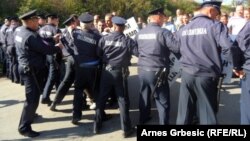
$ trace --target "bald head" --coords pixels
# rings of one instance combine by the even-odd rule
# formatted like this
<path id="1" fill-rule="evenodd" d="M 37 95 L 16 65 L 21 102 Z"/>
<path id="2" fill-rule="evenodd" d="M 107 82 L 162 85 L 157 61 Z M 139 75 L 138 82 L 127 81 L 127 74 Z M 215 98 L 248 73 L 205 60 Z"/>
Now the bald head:
<path id="1" fill-rule="evenodd" d="M 244 12 L 244 6 L 242 5 L 238 5 L 237 7 L 236 5 L 235 15 L 243 18 Z"/>

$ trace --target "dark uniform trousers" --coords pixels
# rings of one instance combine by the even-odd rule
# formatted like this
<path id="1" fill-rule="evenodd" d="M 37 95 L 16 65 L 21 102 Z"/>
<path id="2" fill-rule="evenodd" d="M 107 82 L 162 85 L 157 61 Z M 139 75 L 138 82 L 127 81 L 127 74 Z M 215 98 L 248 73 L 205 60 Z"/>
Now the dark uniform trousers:
<path id="1" fill-rule="evenodd" d="M 46 57 L 49 67 L 49 71 L 48 76 L 43 92 L 43 98 L 41 99 L 46 100 L 50 100 L 50 94 L 52 90 L 54 85 L 55 85 L 57 89 L 60 83 L 60 71 L 59 67 L 60 69 L 59 63 L 57 63 L 53 55 L 47 55 Z"/>
<path id="2" fill-rule="evenodd" d="M 245 125 L 249 125 L 250 123 L 250 109 L 249 111 L 250 103 L 250 74 L 246 72 L 246 74 L 245 78 L 242 79 L 241 84 L 242 91 L 240 103 L 241 115 L 241 124 Z"/>
<path id="3" fill-rule="evenodd" d="M 83 103 L 85 95 L 83 92 L 84 89 L 89 89 L 92 94 L 94 92 L 93 88 L 95 81 L 94 81 L 96 76 L 95 75 L 95 74 L 97 70 L 97 66 L 95 66 L 81 67 L 78 65 L 76 65 L 75 70 L 75 81 L 74 88 L 75 88 L 74 92 L 73 105 L 73 118 L 81 119 L 82 113 Z"/>
<path id="4" fill-rule="evenodd" d="M 129 114 L 129 105 L 130 107 L 129 97 L 127 92 L 128 88 L 127 83 L 127 78 L 125 81 L 123 77 L 122 70 L 124 68 L 114 68 L 110 70 L 106 70 L 105 67 L 102 72 L 100 86 L 100 92 L 98 96 L 97 97 L 97 101 L 96 106 L 97 104 L 96 110 L 96 114 L 95 121 L 98 123 L 102 123 L 103 118 L 104 120 L 105 113 L 104 111 L 106 103 L 107 100 L 110 95 L 110 93 L 113 87 L 115 89 L 115 93 L 117 97 L 119 106 L 120 113 L 121 127 L 124 132 L 129 131 L 131 128 L 131 122 Z"/>
<path id="5" fill-rule="evenodd" d="M 212 124 L 217 124 L 216 119 L 217 103 L 217 91 L 218 79 L 219 78 L 215 77 L 195 76 L 187 73 L 184 71 L 182 71 L 182 76 L 180 90 L 179 103 L 178 107 L 177 124 L 183 125 L 184 124 L 192 124 L 193 116 L 198 115 L 200 124 L 203 125 Z"/>
<path id="6" fill-rule="evenodd" d="M 24 73 L 24 71 L 22 67 L 19 67 L 19 71 L 23 81 L 24 81 L 25 86 L 25 90 L 26 100 L 24 103 L 23 111 L 21 117 L 19 125 L 19 131 L 22 132 L 30 131 L 31 129 L 31 124 L 33 121 L 35 114 L 37 108 L 39 103 L 40 93 L 41 88 L 43 81 L 42 83 L 44 76 L 44 70 L 42 69 L 33 69 L 34 75 L 33 73 L 33 76 L 31 72 L 27 73 Z"/>
<path id="7" fill-rule="evenodd" d="M 71 55 L 67 57 L 66 71 L 63 79 L 59 86 L 54 99 L 54 103 L 57 104 L 61 103 L 63 99 L 74 82 L 75 78 L 75 71 L 74 60 L 72 56 Z"/>
<path id="8" fill-rule="evenodd" d="M 140 91 L 139 103 L 140 117 L 140 123 L 144 123 L 145 122 L 150 118 L 151 104 L 151 95 L 154 88 L 157 80 L 156 71 L 148 71 L 141 68 L 139 68 Z M 165 83 L 158 87 L 158 89 L 157 87 L 153 96 L 156 103 L 157 108 L 159 116 L 159 124 L 161 125 L 165 125 L 169 124 L 170 101 L 169 87 L 167 79 L 167 76 L 165 82 Z"/>
<path id="9" fill-rule="evenodd" d="M 20 82 L 20 78 L 18 70 L 18 63 L 16 51 L 16 48 L 12 46 L 8 46 L 7 49 L 7 54 L 9 57 L 9 75 L 12 81 L 13 82 L 18 83 Z"/>

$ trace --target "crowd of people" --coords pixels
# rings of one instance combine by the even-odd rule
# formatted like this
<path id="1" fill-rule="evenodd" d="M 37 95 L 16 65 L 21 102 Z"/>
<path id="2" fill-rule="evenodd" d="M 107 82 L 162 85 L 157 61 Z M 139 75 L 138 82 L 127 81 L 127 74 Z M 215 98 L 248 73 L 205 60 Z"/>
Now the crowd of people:
<path id="1" fill-rule="evenodd" d="M 39 132 L 32 130 L 31 125 L 34 120 L 41 95 L 41 104 L 48 104 L 50 110 L 55 112 L 72 85 L 74 89 L 72 124 L 78 124 L 82 117 L 82 110 L 87 107 L 87 98 L 91 102 L 90 109 L 95 109 L 93 131 L 96 135 L 102 130 L 102 123 L 111 118 L 106 114 L 105 110 L 107 102 L 111 105 L 117 102 L 119 106 L 121 126 L 125 138 L 131 136 L 135 130 L 131 123 L 129 112 L 129 102 L 127 78 L 129 77 L 129 68 L 132 55 L 138 57 L 138 73 L 140 85 L 139 109 L 140 113 L 139 124 L 146 124 L 151 118 L 151 98 L 153 97 L 157 107 L 160 125 L 169 125 L 170 97 L 170 92 L 167 78 L 170 64 L 169 55 L 173 53 L 180 57 L 182 69 L 178 114 L 176 124 L 194 124 L 193 119 L 198 118 L 198 124 L 217 124 L 217 95 L 219 79 L 222 73 L 222 65 L 220 53 L 231 52 L 234 64 L 234 73 L 242 79 L 241 124 L 250 124 L 249 99 L 248 74 L 250 70 L 249 61 L 249 10 L 240 5 L 236 6 L 236 10 L 229 15 L 220 11 L 221 1 L 204 1 L 192 14 L 184 13 L 181 9 L 177 9 L 175 18 L 165 14 L 162 7 L 148 12 L 147 24 L 139 16 L 137 21 L 139 30 L 134 39 L 125 36 L 123 32 L 126 28 L 126 20 L 114 12 L 106 14 L 104 19 L 97 15 L 87 12 L 83 13 L 79 16 L 72 14 L 62 24 L 66 26 L 63 30 L 59 29 L 59 17 L 53 13 L 46 15 L 40 14 L 35 10 L 30 11 L 18 17 L 14 16 L 6 18 L 0 33 L 1 45 L 1 61 L 3 65 L 3 73 L 14 83 L 19 83 L 25 86 L 26 99 L 18 128 L 19 133 L 25 136 L 32 137 L 39 136 Z M 55 86 L 56 94 L 53 102 L 50 97 L 51 91 Z M 22 26 L 19 21 L 22 20 Z"/>

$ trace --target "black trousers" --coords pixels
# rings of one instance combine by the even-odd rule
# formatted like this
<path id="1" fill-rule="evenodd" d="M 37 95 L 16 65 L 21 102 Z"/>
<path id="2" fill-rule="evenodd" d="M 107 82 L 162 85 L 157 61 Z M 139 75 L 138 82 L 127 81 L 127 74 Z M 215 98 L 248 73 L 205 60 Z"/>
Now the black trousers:
<path id="1" fill-rule="evenodd" d="M 19 67 L 19 71 L 23 81 L 24 81 L 25 87 L 25 94 L 26 98 L 22 112 L 18 129 L 20 132 L 24 132 L 32 130 L 31 125 L 31 124 L 33 121 L 37 108 L 39 104 L 40 93 L 41 89 L 44 72 L 42 69 L 33 70 L 34 75 L 33 75 L 30 73 L 24 73 L 24 71 L 22 67 Z"/>
<path id="2" fill-rule="evenodd" d="M 55 85 L 57 89 L 60 83 L 60 63 L 58 63 L 55 61 L 53 56 L 51 55 L 47 55 L 47 60 L 49 65 L 49 69 L 48 76 L 45 86 L 43 90 L 43 95 L 42 99 L 46 100 L 50 99 L 50 95 L 54 85 Z"/>
<path id="3" fill-rule="evenodd" d="M 75 64 L 74 60 L 72 56 L 68 56 L 67 59 L 66 69 L 64 77 L 62 81 L 59 86 L 54 99 L 54 103 L 57 104 L 61 103 L 63 99 L 74 82 L 75 78 L 75 68 L 74 64 Z"/>
<path id="4" fill-rule="evenodd" d="M 140 90 L 139 104 L 140 116 L 140 122 L 142 123 L 148 119 L 151 113 L 151 99 L 152 95 L 151 95 L 154 88 L 157 80 L 156 71 L 146 71 L 142 69 L 139 69 Z M 160 125 L 164 125 L 169 124 L 170 101 L 169 87 L 167 79 L 167 77 L 164 79 L 166 79 L 164 84 L 157 88 L 156 88 L 155 92 L 153 96 L 156 103 L 157 108 L 159 117 L 159 123 Z"/>
<path id="5" fill-rule="evenodd" d="M 192 124 L 193 117 L 194 115 L 198 115 L 199 119 L 201 125 L 213 124 L 217 124 L 216 116 L 217 106 L 217 91 L 218 79 L 219 78 L 215 77 L 195 76 L 187 73 L 184 71 L 182 71 L 182 77 L 180 89 L 179 103 L 178 110 L 177 120 L 177 124 Z"/>
<path id="6" fill-rule="evenodd" d="M 98 96 L 97 97 L 96 117 L 95 118 L 96 122 L 101 123 L 104 115 L 104 111 L 106 103 L 107 100 L 110 94 L 110 92 L 112 89 L 113 88 L 115 89 L 115 93 L 117 97 L 120 111 L 120 115 L 121 125 L 123 131 L 127 131 L 131 129 L 131 122 L 129 114 L 129 104 L 130 106 L 129 97 L 127 91 L 128 87 L 127 86 L 127 80 L 124 80 L 122 76 L 122 72 L 121 69 L 114 70 L 110 70 L 110 71 L 104 69 L 102 72 L 100 86 L 100 92 Z"/>
<path id="7" fill-rule="evenodd" d="M 85 95 L 85 93 L 83 93 L 83 90 L 86 89 L 90 90 L 90 93 L 92 93 L 94 92 L 93 88 L 95 81 L 94 81 L 96 76 L 95 76 L 97 68 L 95 67 L 83 68 L 76 65 L 75 74 L 75 81 L 74 85 L 75 91 L 74 89 L 73 107 L 73 118 L 77 118 L 81 119 L 82 113 L 82 108 L 84 103 L 83 102 Z"/>

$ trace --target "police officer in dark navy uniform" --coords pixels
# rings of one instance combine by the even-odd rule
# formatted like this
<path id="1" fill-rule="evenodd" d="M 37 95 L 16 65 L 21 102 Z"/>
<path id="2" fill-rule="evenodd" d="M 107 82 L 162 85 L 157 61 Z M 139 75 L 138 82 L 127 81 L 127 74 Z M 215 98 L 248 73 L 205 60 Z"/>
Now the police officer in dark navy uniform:
<path id="1" fill-rule="evenodd" d="M 127 78 L 129 74 L 128 65 L 129 67 L 132 54 L 137 54 L 137 46 L 135 42 L 131 38 L 127 37 L 123 34 L 125 27 L 126 20 L 120 17 L 113 17 L 112 20 L 115 31 L 110 33 L 109 35 L 103 37 L 100 41 L 98 47 L 98 55 L 101 57 L 103 65 L 103 69 L 101 77 L 100 88 L 100 92 L 97 98 L 97 104 L 95 120 L 94 127 L 94 133 L 99 133 L 102 123 L 102 121 L 106 118 L 104 110 L 105 108 L 106 102 L 110 93 L 111 89 L 114 88 L 118 100 L 120 112 L 120 117 L 122 130 L 124 131 L 123 136 L 126 137 L 130 136 L 133 133 L 134 129 L 131 124 L 129 113 L 129 104 L 130 104 L 129 100 L 127 82 Z"/>
<path id="2" fill-rule="evenodd" d="M 52 111 L 56 111 L 56 105 L 62 102 L 63 99 L 67 93 L 69 89 L 74 82 L 75 78 L 75 62 L 73 57 L 74 53 L 74 49 L 76 48 L 74 44 L 74 41 L 72 35 L 72 30 L 74 30 L 77 26 L 77 22 L 74 15 L 72 16 L 71 16 L 66 20 L 62 23 L 67 26 L 63 32 L 62 31 L 61 42 L 64 46 L 63 51 L 62 49 L 63 54 L 66 59 L 66 70 L 65 75 L 62 81 L 59 86 L 57 91 L 53 102 L 50 108 Z"/>
<path id="3" fill-rule="evenodd" d="M 24 81 L 25 85 L 26 100 L 25 100 L 23 109 L 18 129 L 19 133 L 25 136 L 32 137 L 39 136 L 39 133 L 32 130 L 31 125 L 34 118 L 37 107 L 38 107 L 41 87 L 40 88 L 46 61 L 46 54 L 53 54 L 62 50 L 58 47 L 51 47 L 46 45 L 39 36 L 36 31 L 38 28 L 38 19 L 36 15 L 36 10 L 33 10 L 19 17 L 23 21 L 23 25 L 20 29 L 20 31 L 16 32 L 15 41 L 15 46 L 17 50 L 18 59 L 19 65 L 19 71 L 21 76 Z"/>
<path id="4" fill-rule="evenodd" d="M 222 74 L 222 64 L 220 56 L 221 52 L 226 53 L 230 50 L 231 45 L 232 47 L 232 42 L 229 37 L 227 27 L 220 22 L 214 19 L 220 12 L 221 1 L 214 1 L 210 0 L 202 3 L 201 5 L 200 14 L 194 17 L 189 24 L 184 27 L 178 32 L 177 36 L 181 44 L 180 47 L 181 54 L 182 56 L 180 60 L 182 68 L 182 82 L 180 88 L 179 105 L 178 109 L 177 124 L 192 124 L 193 117 L 196 113 L 199 118 L 199 124 L 217 124 L 216 116 L 217 108 L 217 93 L 218 89 L 217 87 L 219 78 Z"/>
<path id="5" fill-rule="evenodd" d="M 163 7 L 149 12 L 149 18 L 150 22 L 147 27 L 141 30 L 136 36 L 135 40 L 137 41 L 139 53 L 138 68 L 139 77 L 140 83 L 140 95 L 139 100 L 140 118 L 139 124 L 143 124 L 151 119 L 150 111 L 151 105 L 151 96 L 153 96 L 158 110 L 159 118 L 159 124 L 164 125 L 169 124 L 170 97 L 169 96 L 169 87 L 167 79 L 169 69 L 170 61 L 169 59 L 170 51 L 177 52 L 179 51 L 178 43 L 175 39 L 172 33 L 168 30 L 161 27 L 164 22 L 165 15 Z"/>
<path id="6" fill-rule="evenodd" d="M 50 99 L 50 94 L 52 90 L 54 85 L 55 85 L 57 89 L 60 83 L 60 65 L 62 57 L 60 52 L 56 54 L 52 55 L 47 55 L 48 69 L 49 67 L 48 77 L 45 85 L 43 91 L 43 96 L 41 102 L 43 104 L 48 104 L 49 107 L 52 102 Z M 57 15 L 55 14 L 50 14 L 48 15 L 47 16 L 48 20 L 48 24 L 45 25 L 39 29 L 39 34 L 47 43 L 52 45 L 52 46 L 59 42 L 59 36 L 61 35 L 61 31 L 57 28 L 59 20 Z"/>
<path id="7" fill-rule="evenodd" d="M 250 123 L 250 113 L 249 109 L 250 105 L 250 89 L 249 85 L 250 81 L 250 67 L 249 63 L 250 61 L 249 57 L 250 53 L 250 43 L 249 45 L 250 38 L 249 34 L 250 26 L 250 22 L 247 22 L 245 26 L 243 28 L 239 33 L 236 38 L 236 45 L 240 48 L 234 48 L 234 50 L 232 51 L 234 63 L 234 70 L 235 74 L 241 78 L 241 90 L 242 88 L 241 95 L 240 106 L 241 120 L 241 124 L 245 125 L 249 125 Z"/>
<path id="8" fill-rule="evenodd" d="M 9 77 L 9 59 L 7 55 L 6 37 L 6 30 L 9 28 L 10 24 L 10 18 L 12 17 L 7 17 L 5 18 L 5 22 L 1 27 L 0 32 L 0 36 L 1 48 L 2 52 L 1 56 L 3 56 L 0 58 L 3 58 L 3 74 L 6 74 L 7 77 Z"/>
<path id="9" fill-rule="evenodd" d="M 76 29 L 72 31 L 72 35 L 74 40 L 75 47 L 74 51 L 75 67 L 75 81 L 74 85 L 75 91 L 74 90 L 73 109 L 73 116 L 72 123 L 75 124 L 79 124 L 77 123 L 81 120 L 82 114 L 82 109 L 84 102 L 83 95 L 86 95 L 83 92 L 84 89 L 89 89 L 91 94 L 94 94 L 95 90 L 94 89 L 96 74 L 97 68 L 99 64 L 99 58 L 97 55 L 97 47 L 99 40 L 101 37 L 99 34 L 95 33 L 91 30 L 93 22 L 93 16 L 87 13 L 84 13 L 79 17 L 81 29 Z"/>
<path id="10" fill-rule="evenodd" d="M 17 27 L 19 27 L 19 20 L 17 16 L 13 16 L 11 19 L 11 23 L 10 27 L 6 30 L 6 37 L 7 53 L 8 54 L 10 61 L 10 67 L 9 65 L 10 70 L 10 74 L 12 82 L 19 83 L 20 81 L 20 79 L 18 69 L 18 62 L 17 58 L 16 49 L 14 43 L 15 30 L 17 29 L 18 31 Z"/>

